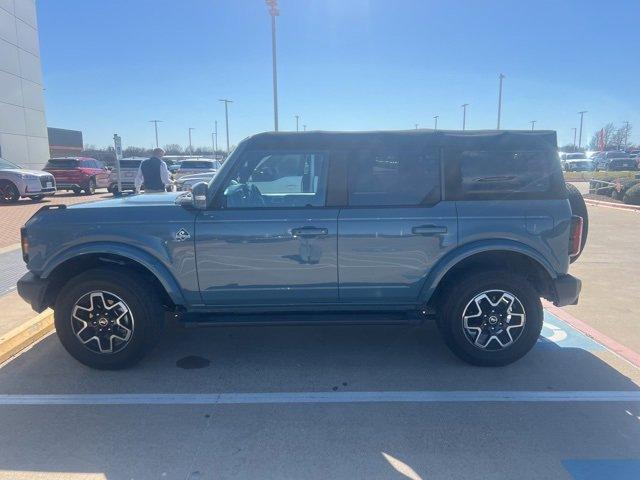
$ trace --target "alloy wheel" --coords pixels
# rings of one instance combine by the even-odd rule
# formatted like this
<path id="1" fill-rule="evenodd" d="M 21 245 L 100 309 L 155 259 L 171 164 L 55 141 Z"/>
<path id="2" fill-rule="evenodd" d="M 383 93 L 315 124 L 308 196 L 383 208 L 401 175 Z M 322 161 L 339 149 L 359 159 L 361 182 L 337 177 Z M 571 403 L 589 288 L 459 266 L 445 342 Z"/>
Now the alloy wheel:
<path id="1" fill-rule="evenodd" d="M 516 342 L 524 330 L 526 319 L 526 313 L 520 300 L 513 294 L 507 291 L 497 289 L 482 292 L 473 297 L 464 309 L 462 317 L 464 334 L 468 341 L 477 348 L 484 350 L 502 350 L 509 347 Z"/>
<path id="2" fill-rule="evenodd" d="M 124 349 L 131 340 L 134 329 L 134 319 L 131 311 L 127 304 L 119 297 L 111 292 L 103 291 L 92 291 L 79 298 L 75 303 L 72 311 L 71 320 L 72 331 L 76 337 L 86 348 L 95 353 L 104 354 L 114 354 Z"/>

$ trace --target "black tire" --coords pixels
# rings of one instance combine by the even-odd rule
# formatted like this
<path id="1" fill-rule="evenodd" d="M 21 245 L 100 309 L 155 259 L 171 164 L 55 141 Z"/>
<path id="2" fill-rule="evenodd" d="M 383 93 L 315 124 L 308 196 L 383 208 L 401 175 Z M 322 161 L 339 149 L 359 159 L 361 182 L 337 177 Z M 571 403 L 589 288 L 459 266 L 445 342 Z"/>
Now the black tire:
<path id="1" fill-rule="evenodd" d="M 539 293 L 525 278 L 506 271 L 484 271 L 480 272 L 472 272 L 460 277 L 443 291 L 444 297 L 439 310 L 437 324 L 444 341 L 454 354 L 464 361 L 477 366 L 504 366 L 521 358 L 532 349 L 539 337 L 543 323 L 543 311 Z M 524 309 L 525 316 L 524 327 L 513 330 L 514 342 L 503 348 L 494 350 L 490 349 L 498 345 L 494 339 L 488 341 L 486 350 L 476 346 L 465 331 L 463 323 L 463 315 L 467 307 L 476 296 L 484 292 L 501 290 L 513 295 Z"/>
<path id="2" fill-rule="evenodd" d="M 567 194 L 573 215 L 577 215 L 583 218 L 583 230 L 580 251 L 577 255 L 571 257 L 570 262 L 573 263 L 579 258 L 583 250 L 587 240 L 589 225 L 589 220 L 587 207 L 582 195 L 574 185 L 566 184 Z"/>
<path id="3" fill-rule="evenodd" d="M 84 188 L 84 191 L 85 195 L 91 195 L 95 194 L 96 186 L 96 182 L 94 178 L 90 178 L 86 188 Z"/>
<path id="4" fill-rule="evenodd" d="M 83 191 L 79 188 L 76 188 L 72 189 L 72 190 L 75 195 L 80 195 L 82 192 Z"/>
<path id="5" fill-rule="evenodd" d="M 34 195 L 36 196 L 32 196 L 28 197 L 33 201 L 36 202 L 38 202 L 44 199 L 44 195 Z"/>
<path id="6" fill-rule="evenodd" d="M 6 180 L 2 180 L 0 183 L 0 203 L 10 204 L 18 202 L 20 198 L 20 194 L 16 186 L 10 181 Z"/>
<path id="7" fill-rule="evenodd" d="M 155 346 L 160 338 L 164 325 L 164 311 L 160 294 L 148 280 L 137 272 L 115 268 L 103 267 L 87 271 L 71 279 L 60 291 L 56 300 L 54 316 L 57 334 L 64 347 L 76 360 L 92 368 L 115 370 L 129 367 L 135 364 L 151 349 Z M 76 305 L 93 292 L 104 292 L 102 299 L 118 297 L 122 300 L 130 316 L 125 316 L 123 321 L 129 322 L 127 326 L 131 331 L 126 342 L 119 342 L 110 336 L 112 352 L 100 353 L 97 349 L 102 348 L 97 340 L 89 340 L 84 343 L 76 336 L 76 332 L 82 329 L 82 324 L 72 318 Z M 93 320 L 94 327 L 83 321 L 88 329 L 88 335 L 99 335 L 97 322 Z M 105 318 L 105 330 L 109 325 L 110 319 L 103 308 L 103 313 L 98 312 L 94 317 L 100 315 L 99 321 Z M 95 302 L 98 307 L 103 302 L 98 298 Z M 104 333 L 105 337 L 111 335 L 111 331 Z M 115 316 L 119 315 L 121 311 L 114 311 Z M 117 325 L 112 324 L 114 331 Z"/>

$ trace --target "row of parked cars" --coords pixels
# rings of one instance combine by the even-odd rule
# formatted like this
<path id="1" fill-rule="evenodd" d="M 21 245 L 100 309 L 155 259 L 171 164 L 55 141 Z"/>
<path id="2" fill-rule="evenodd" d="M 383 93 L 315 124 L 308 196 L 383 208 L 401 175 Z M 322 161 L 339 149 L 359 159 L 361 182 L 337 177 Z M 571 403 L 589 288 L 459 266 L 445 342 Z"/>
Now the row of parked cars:
<path id="1" fill-rule="evenodd" d="M 565 171 L 598 171 L 602 170 L 613 171 L 619 171 L 638 170 L 640 158 L 638 156 L 639 152 L 634 150 L 629 152 L 619 151 L 608 151 L 594 152 L 589 156 L 583 152 L 560 153 L 561 162 L 562 166 Z"/>
<path id="2" fill-rule="evenodd" d="M 135 180 L 140 164 L 145 158 L 141 157 L 121 159 L 120 164 L 120 188 L 118 184 L 117 171 L 107 166 L 102 162 L 93 158 L 83 157 L 50 158 L 43 170 L 29 170 L 7 160 L 0 158 L 0 203 L 15 203 L 21 198 L 28 198 L 34 201 L 40 201 L 46 196 L 54 195 L 56 191 L 71 191 L 77 195 L 83 194 L 90 195 L 102 188 L 117 196 L 126 191 L 135 191 Z M 193 184 L 199 181 L 208 181 L 213 177 L 221 165 L 217 159 L 188 159 L 172 164 L 169 168 L 175 180 L 177 189 L 188 191 Z"/>

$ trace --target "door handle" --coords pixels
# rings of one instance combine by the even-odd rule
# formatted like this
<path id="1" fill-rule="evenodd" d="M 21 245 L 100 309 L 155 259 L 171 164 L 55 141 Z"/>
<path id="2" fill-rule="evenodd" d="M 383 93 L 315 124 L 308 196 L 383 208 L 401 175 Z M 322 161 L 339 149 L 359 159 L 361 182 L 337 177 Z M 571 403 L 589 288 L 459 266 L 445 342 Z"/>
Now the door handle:
<path id="1" fill-rule="evenodd" d="M 291 231 L 292 236 L 295 238 L 310 238 L 328 235 L 328 228 L 304 227 L 294 228 Z"/>
<path id="2" fill-rule="evenodd" d="M 447 234 L 447 226 L 427 225 L 423 225 L 421 226 L 417 226 L 412 228 L 412 233 L 418 235 L 430 235 Z"/>

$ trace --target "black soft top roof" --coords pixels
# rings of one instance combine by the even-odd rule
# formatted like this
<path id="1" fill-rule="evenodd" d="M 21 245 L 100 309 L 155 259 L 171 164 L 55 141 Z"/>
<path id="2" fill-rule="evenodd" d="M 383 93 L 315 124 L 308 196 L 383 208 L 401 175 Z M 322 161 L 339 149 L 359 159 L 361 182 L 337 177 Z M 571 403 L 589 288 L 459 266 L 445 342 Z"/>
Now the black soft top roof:
<path id="1" fill-rule="evenodd" d="M 557 151 L 556 131 L 544 130 L 533 131 L 527 130 L 465 130 L 467 131 L 414 129 L 414 130 L 352 132 L 315 131 L 299 132 L 267 132 L 254 135 L 246 140 L 250 149 L 295 149 L 309 146 L 341 149 L 385 146 L 443 147 L 469 149 L 498 150 L 550 150 Z"/>

